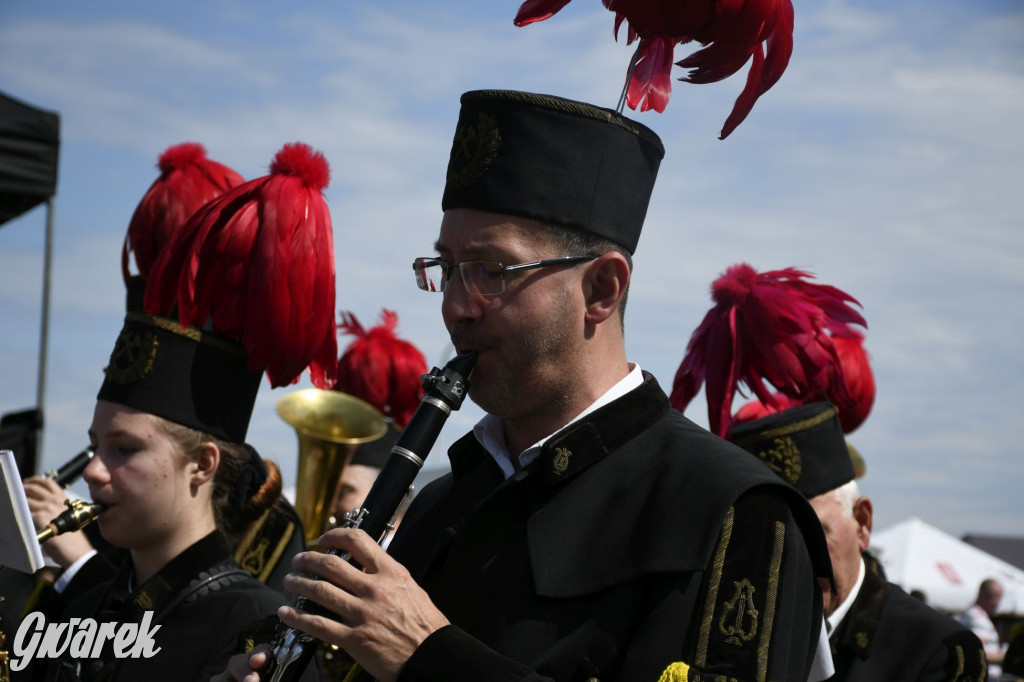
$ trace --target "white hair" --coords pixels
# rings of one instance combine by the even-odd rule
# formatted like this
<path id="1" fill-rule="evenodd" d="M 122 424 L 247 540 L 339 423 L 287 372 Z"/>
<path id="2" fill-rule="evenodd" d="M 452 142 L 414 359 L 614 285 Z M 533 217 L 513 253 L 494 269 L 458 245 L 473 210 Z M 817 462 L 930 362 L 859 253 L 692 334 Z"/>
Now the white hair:
<path id="1" fill-rule="evenodd" d="M 855 479 L 850 481 L 835 489 L 831 493 L 842 509 L 845 518 L 853 518 L 853 507 L 855 502 L 860 496 L 859 489 Z"/>

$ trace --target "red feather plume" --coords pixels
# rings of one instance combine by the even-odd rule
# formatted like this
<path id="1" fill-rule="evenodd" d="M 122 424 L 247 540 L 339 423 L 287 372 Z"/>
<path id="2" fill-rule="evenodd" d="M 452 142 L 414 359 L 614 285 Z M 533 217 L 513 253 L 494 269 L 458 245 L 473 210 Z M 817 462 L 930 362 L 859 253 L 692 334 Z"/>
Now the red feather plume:
<path id="1" fill-rule="evenodd" d="M 250 368 L 265 366 L 272 387 L 293 383 L 308 365 L 313 385 L 324 389 L 334 385 L 337 363 L 334 256 L 331 217 L 322 193 L 329 182 L 329 166 L 323 155 L 302 143 L 286 144 L 273 159 L 269 175 L 240 185 L 205 205 L 176 233 L 155 264 L 145 298 L 146 312 L 168 316 L 177 303 L 181 325 L 212 323 L 213 331 L 240 341 L 248 351 Z"/>
<path id="2" fill-rule="evenodd" d="M 839 360 L 839 366 L 845 390 L 845 400 L 839 395 L 830 393 L 825 396 L 838 407 L 840 422 L 845 433 L 851 433 L 864 422 L 872 409 L 876 393 L 876 386 L 868 354 L 863 345 L 863 335 L 858 333 L 851 337 L 832 337 Z"/>
<path id="3" fill-rule="evenodd" d="M 341 331 L 356 337 L 338 360 L 338 380 L 334 389 L 343 391 L 368 402 L 392 419 L 398 428 L 404 428 L 422 400 L 424 394 L 421 376 L 428 371 L 425 357 L 413 344 L 396 336 L 398 317 L 395 312 L 384 309 L 381 314 L 381 323 L 366 331 L 353 314 L 342 312 Z"/>
<path id="4" fill-rule="evenodd" d="M 194 212 L 211 200 L 228 190 L 243 183 L 243 177 L 232 169 L 207 157 L 205 148 L 201 144 L 189 142 L 169 147 L 159 156 L 158 167 L 161 174 L 152 184 L 138 205 L 131 219 L 122 249 L 122 270 L 126 285 L 131 277 L 129 269 L 130 254 L 134 252 L 136 264 L 143 279 L 147 278 L 158 255 L 171 236 L 184 225 Z"/>
<path id="5" fill-rule="evenodd" d="M 660 0 L 603 0 L 604 7 L 615 13 L 615 36 L 624 21 L 629 23 L 627 44 L 639 41 L 629 79 L 626 102 L 631 109 L 664 111 L 671 95 L 671 71 L 675 46 L 695 40 L 705 46 L 677 63 L 681 67 L 693 69 L 681 80 L 692 83 L 707 83 L 719 81 L 733 75 L 749 61 L 751 65 L 745 86 L 721 131 L 720 139 L 725 139 L 748 115 L 757 99 L 778 81 L 788 64 L 793 46 L 794 11 L 791 0 L 677 0 L 671 3 Z M 570 0 L 527 0 L 520 7 L 514 22 L 517 26 L 525 26 L 548 18 L 563 8 Z"/>
<path id="6" fill-rule="evenodd" d="M 848 304 L 860 304 L 852 297 L 835 287 L 808 282 L 809 273 L 793 268 L 759 273 L 746 263 L 731 266 L 712 286 L 712 297 L 716 303 L 691 337 L 683 360 L 676 374 L 670 401 L 677 410 L 683 411 L 705 383 L 710 430 L 723 438 L 729 425 L 732 400 L 741 382 L 762 402 L 778 410 L 780 402 L 766 383 L 785 396 L 799 400 L 827 394 L 838 406 L 851 401 L 843 375 L 835 339 L 861 336 L 851 325 L 867 326 L 863 316 Z"/>

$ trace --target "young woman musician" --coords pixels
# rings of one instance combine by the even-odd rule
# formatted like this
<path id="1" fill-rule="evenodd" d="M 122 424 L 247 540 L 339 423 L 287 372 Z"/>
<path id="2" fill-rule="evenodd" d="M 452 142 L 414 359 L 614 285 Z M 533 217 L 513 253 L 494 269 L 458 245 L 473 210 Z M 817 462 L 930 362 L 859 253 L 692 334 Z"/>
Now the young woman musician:
<path id="1" fill-rule="evenodd" d="M 263 461 L 243 440 L 262 372 L 247 370 L 244 352 L 224 339 L 153 315 L 128 314 L 97 399 L 89 435 L 95 456 L 82 473 L 92 500 L 107 507 L 96 523 L 107 541 L 127 551 L 129 559 L 112 579 L 96 584 L 68 606 L 57 621 L 92 618 L 98 623 L 148 623 L 158 650 L 152 657 L 118 658 L 112 641 L 84 658 L 69 650 L 59 659 L 48 661 L 42 680 L 200 680 L 219 671 L 230 654 L 245 650 L 245 640 L 268 633 L 285 598 L 253 578 L 233 560 L 230 539 L 238 537 L 279 498 L 282 483 L 276 467 Z"/>
<path id="2" fill-rule="evenodd" d="M 204 680 L 223 668 L 228 657 L 270 636 L 286 598 L 257 580 L 232 557 L 232 546 L 250 546 L 253 524 L 280 499 L 281 480 L 275 465 L 268 466 L 244 440 L 264 369 L 273 386 L 289 385 L 309 366 L 315 386 L 331 385 L 337 362 L 334 314 L 334 273 L 330 217 L 320 193 L 330 176 L 325 159 L 303 144 L 286 145 L 271 164 L 271 175 L 236 186 L 201 207 L 167 243 L 147 273 L 143 312 L 129 312 L 110 358 L 88 433 L 95 456 L 82 473 L 93 501 L 106 506 L 97 523 L 106 541 L 126 550 L 129 558 L 113 579 L 94 586 L 67 607 L 60 622 L 138 624 L 138 634 L 148 625 L 155 646 L 138 657 L 119 657 L 112 642 L 85 655 L 70 648 L 47 666 L 45 680 Z M 223 233 L 233 229 L 274 247 L 227 253 L 218 249 L 238 247 L 240 242 Z M 264 556 L 276 562 L 284 543 Z M 266 263 L 259 260 L 268 250 L 276 256 Z M 312 255 L 298 246 L 315 243 Z M 177 276 L 193 279 L 177 287 Z"/>

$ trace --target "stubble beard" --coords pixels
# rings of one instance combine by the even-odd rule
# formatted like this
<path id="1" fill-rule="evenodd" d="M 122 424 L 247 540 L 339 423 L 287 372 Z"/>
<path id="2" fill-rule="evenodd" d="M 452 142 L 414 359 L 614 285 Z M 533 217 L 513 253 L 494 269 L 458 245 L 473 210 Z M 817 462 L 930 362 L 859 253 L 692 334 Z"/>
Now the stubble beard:
<path id="1" fill-rule="evenodd" d="M 573 343 L 572 332 L 572 312 L 569 295 L 566 291 L 556 302 L 554 311 L 546 317 L 543 327 L 534 326 L 523 328 L 517 338 L 505 340 L 499 361 L 486 367 L 485 372 L 473 377 L 477 382 L 471 387 L 469 395 L 473 402 L 489 413 L 500 418 L 510 418 L 538 411 L 550 412 L 559 410 L 562 404 L 568 401 L 569 388 L 575 379 L 574 365 L 567 361 L 570 356 Z"/>

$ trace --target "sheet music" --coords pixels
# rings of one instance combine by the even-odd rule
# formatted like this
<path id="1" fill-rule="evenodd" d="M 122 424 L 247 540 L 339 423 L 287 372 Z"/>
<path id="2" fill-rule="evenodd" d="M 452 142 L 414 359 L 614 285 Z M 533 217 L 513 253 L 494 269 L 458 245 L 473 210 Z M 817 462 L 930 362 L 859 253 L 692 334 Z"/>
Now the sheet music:
<path id="1" fill-rule="evenodd" d="M 44 566 L 44 559 L 31 516 L 14 454 L 9 450 L 0 450 L 0 566 L 5 566 L 27 573 L 34 573 Z"/>

